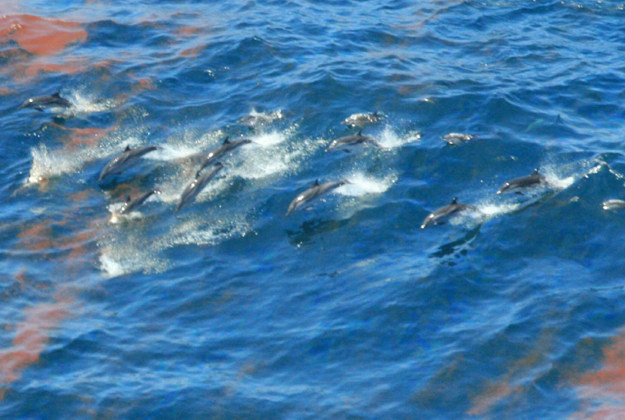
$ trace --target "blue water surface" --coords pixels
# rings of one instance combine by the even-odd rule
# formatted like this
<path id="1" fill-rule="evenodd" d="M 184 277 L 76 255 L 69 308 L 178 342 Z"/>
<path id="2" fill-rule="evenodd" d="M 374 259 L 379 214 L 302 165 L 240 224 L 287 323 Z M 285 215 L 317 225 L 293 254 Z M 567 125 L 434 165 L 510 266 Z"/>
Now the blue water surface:
<path id="1" fill-rule="evenodd" d="M 289 419 L 542 418 L 622 418 L 624 414 L 625 210 L 603 210 L 602 201 L 625 198 L 625 5 L 610 1 L 399 1 L 253 1 L 70 1 L 10 0 L 0 7 L 0 195 L 3 203 L 0 215 L 0 417 L 5 418 L 282 418 Z M 253 140 L 219 159 L 226 166 L 192 202 L 175 212 L 183 189 L 192 182 L 204 155 L 228 138 Z M 379 142 L 326 152 L 331 141 L 359 131 L 341 122 L 352 114 L 378 112 L 382 120 L 363 126 L 361 132 Z M 125 147 L 159 146 L 120 174 L 98 183 L 100 170 Z M 289 203 L 314 184 L 344 179 L 349 182 L 285 216 Z M 495 194 L 506 181 L 531 174 L 536 167 L 548 186 L 517 194 Z M 420 228 L 427 215 L 455 198 L 473 207 L 440 225 Z M 27 98 L 58 92 L 73 104 L 70 109 L 18 109 Z M 116 216 L 124 200 L 151 189 L 160 191 L 127 216 Z M 472 134 L 473 139 L 453 147 L 440 138 L 453 132 Z M 268 120 L 249 128 L 241 118 L 266 116 Z"/>

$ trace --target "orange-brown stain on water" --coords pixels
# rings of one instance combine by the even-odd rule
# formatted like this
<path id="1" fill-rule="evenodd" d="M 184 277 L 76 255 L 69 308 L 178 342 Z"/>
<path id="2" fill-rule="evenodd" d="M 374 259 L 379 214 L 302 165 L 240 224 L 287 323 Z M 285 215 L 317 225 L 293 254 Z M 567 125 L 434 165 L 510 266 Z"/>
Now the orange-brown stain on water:
<path id="1" fill-rule="evenodd" d="M 0 16 L 0 43 L 5 44 L 10 41 L 14 41 L 23 49 L 29 53 L 35 55 L 54 55 L 65 49 L 68 45 L 86 40 L 87 34 L 80 23 L 54 19 L 48 19 L 36 16 L 23 14 Z"/>
<path id="2" fill-rule="evenodd" d="M 524 357 L 515 361 L 504 375 L 498 380 L 486 386 L 486 389 L 473 398 L 471 407 L 467 412 L 468 415 L 481 417 L 487 414 L 491 409 L 505 400 L 516 396 L 520 396 L 528 382 L 533 378 L 526 378 L 527 373 L 532 371 L 538 365 L 540 365 L 549 353 L 549 350 L 554 341 L 554 331 L 546 330 L 539 337 L 535 347 Z"/>
<path id="3" fill-rule="evenodd" d="M 43 251 L 51 249 L 54 245 L 52 239 L 52 229 L 49 221 L 44 221 L 32 225 L 22 230 L 17 236 L 22 240 L 21 244 L 22 248 L 33 251 Z"/>
<path id="4" fill-rule="evenodd" d="M 7 384 L 19 379 L 23 370 L 27 367 L 38 362 L 41 354 L 49 340 L 51 330 L 57 327 L 59 323 L 68 317 L 70 313 L 69 308 L 74 301 L 71 297 L 60 295 L 52 302 L 39 303 L 24 309 L 24 319 L 15 326 L 15 334 L 10 347 L 0 351 L 0 379 L 2 383 Z M 3 391 L 0 396 L 5 396 Z"/>
<path id="5" fill-rule="evenodd" d="M 598 370 L 582 375 L 575 383 L 577 387 L 578 396 L 582 402 L 580 410 L 571 417 L 577 419 L 625 419 L 625 330 L 622 330 L 619 336 L 614 339 L 603 351 L 603 357 L 601 366 Z"/>

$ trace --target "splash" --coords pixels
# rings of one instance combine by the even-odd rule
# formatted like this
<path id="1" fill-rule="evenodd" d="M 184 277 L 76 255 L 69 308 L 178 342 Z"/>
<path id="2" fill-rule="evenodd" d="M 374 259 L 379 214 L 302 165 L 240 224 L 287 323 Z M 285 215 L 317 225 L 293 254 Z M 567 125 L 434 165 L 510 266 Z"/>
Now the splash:
<path id="1" fill-rule="evenodd" d="M 398 134 L 390 125 L 386 125 L 382 132 L 374 138 L 385 148 L 390 148 L 388 149 L 398 148 L 410 143 L 416 142 L 420 140 L 421 134 L 417 131 L 409 131 L 403 134 Z"/>
<path id="2" fill-rule="evenodd" d="M 350 183 L 348 183 L 338 188 L 335 192 L 346 196 L 357 197 L 370 194 L 381 194 L 387 191 L 397 180 L 396 175 L 392 174 L 382 178 L 377 178 L 366 175 L 362 173 L 355 173 L 345 178 Z"/>
<path id="3" fill-rule="evenodd" d="M 110 156 L 119 151 L 119 144 L 128 145 L 132 147 L 142 145 L 142 141 L 135 137 L 125 137 L 120 134 L 113 136 L 109 135 L 104 138 L 98 138 L 98 147 L 71 148 L 67 148 L 50 151 L 44 144 L 40 144 L 36 147 L 31 148 L 32 164 L 31 169 L 25 184 L 37 184 L 45 182 L 51 178 L 67 174 L 79 172 L 86 164 L 105 157 Z"/>
<path id="4" fill-rule="evenodd" d="M 70 110 L 74 115 L 79 114 L 88 114 L 108 111 L 118 106 L 120 102 L 114 99 L 102 99 L 95 96 L 91 93 L 87 93 L 83 91 L 78 90 L 76 91 L 71 91 L 68 98 L 73 105 Z"/>
<path id="5" fill-rule="evenodd" d="M 219 219 L 207 224 L 206 221 L 194 218 L 187 220 L 175 227 L 169 235 L 165 239 L 163 246 L 170 247 L 182 245 L 215 245 L 234 237 L 244 237 L 250 230 L 250 224 L 241 216 L 235 216 L 227 218 Z"/>
<path id="6" fill-rule="evenodd" d="M 233 163 L 232 175 L 251 180 L 262 180 L 296 171 L 301 161 L 319 146 L 310 139 L 296 139 L 298 125 L 294 125 L 283 131 L 273 131 L 250 137 L 253 143 L 241 149 L 237 159 Z"/>
<path id="7" fill-rule="evenodd" d="M 130 228 L 115 235 L 109 235 L 98 244 L 100 253 L 99 258 L 99 267 L 105 274 L 109 278 L 127 274 L 139 272 L 148 273 L 156 273 L 164 271 L 167 267 L 167 263 L 159 255 L 162 248 L 158 243 L 154 243 L 139 232 Z"/>

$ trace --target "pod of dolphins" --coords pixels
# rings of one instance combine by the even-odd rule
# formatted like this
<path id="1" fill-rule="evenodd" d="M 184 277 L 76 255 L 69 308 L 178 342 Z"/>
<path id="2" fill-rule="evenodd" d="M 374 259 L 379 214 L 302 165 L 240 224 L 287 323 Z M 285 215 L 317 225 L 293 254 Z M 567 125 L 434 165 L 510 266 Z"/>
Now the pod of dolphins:
<path id="1" fill-rule="evenodd" d="M 193 201 L 211 180 L 226 166 L 217 160 L 238 148 L 251 143 L 252 140 L 245 138 L 234 141 L 227 137 L 222 144 L 208 151 L 202 160 L 194 178 L 183 191 L 175 209 L 176 212 Z M 352 114 L 340 124 L 359 128 L 358 133 L 336 139 L 331 142 L 325 151 L 341 150 L 349 152 L 349 148 L 358 145 L 369 145 L 379 148 L 384 148 L 379 142 L 372 138 L 362 134 L 362 126 L 380 121 L 384 118 L 383 114 L 374 112 Z M 102 169 L 98 178 L 98 184 L 119 174 L 133 165 L 143 156 L 160 148 L 156 146 L 148 146 L 133 148 L 127 145 L 123 152 L 112 159 Z M 342 179 L 323 183 L 318 180 L 309 188 L 297 195 L 290 203 L 284 216 L 290 216 L 293 212 L 321 196 L 349 183 L 349 180 Z M 459 203 L 455 196 L 449 204 L 439 208 L 425 217 L 421 225 L 421 229 L 431 226 L 444 224 L 452 218 L 469 211 L 480 213 L 476 207 L 468 204 Z M 513 193 L 521 195 L 530 190 L 540 187 L 550 187 L 546 178 L 536 169 L 529 175 L 513 179 L 504 183 L 495 194 Z M 57 92 L 48 96 L 40 96 L 27 99 L 18 109 L 31 108 L 41 112 L 46 109 L 55 110 L 71 108 L 73 104 Z M 269 123 L 284 116 L 280 110 L 269 113 L 254 113 L 242 118 L 237 122 L 252 129 Z M 120 210 L 116 212 L 115 216 L 128 214 L 145 202 L 154 194 L 160 194 L 159 190 L 153 189 L 133 197 L 127 196 Z M 441 137 L 449 145 L 456 146 L 474 139 L 472 134 L 452 132 Z M 625 208 L 625 200 L 609 199 L 602 204 L 603 210 L 611 210 Z M 210 170 L 204 170 L 210 166 Z"/>

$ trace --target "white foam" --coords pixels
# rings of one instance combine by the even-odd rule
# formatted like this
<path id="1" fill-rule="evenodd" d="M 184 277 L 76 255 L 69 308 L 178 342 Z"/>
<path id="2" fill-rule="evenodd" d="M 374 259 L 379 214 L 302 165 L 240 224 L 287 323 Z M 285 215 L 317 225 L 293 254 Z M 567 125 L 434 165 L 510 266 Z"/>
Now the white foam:
<path id="1" fill-rule="evenodd" d="M 288 173 L 297 169 L 302 160 L 320 145 L 309 139 L 299 139 L 294 143 L 293 138 L 298 130 L 295 124 L 284 131 L 273 131 L 250 137 L 253 143 L 241 147 L 237 154 L 238 158 L 233 159 L 231 171 L 232 175 L 251 180 L 258 180 Z"/>
<path id="2" fill-rule="evenodd" d="M 380 194 L 385 192 L 397 181 L 397 177 L 393 174 L 387 176 L 383 178 L 377 178 L 366 175 L 362 173 L 355 173 L 346 178 L 349 183 L 346 184 L 336 189 L 336 192 L 342 195 L 356 197 L 368 194 Z"/>
<path id="3" fill-rule="evenodd" d="M 197 155 L 202 155 L 213 147 L 218 147 L 220 140 L 224 138 L 224 134 L 221 130 L 205 133 L 199 136 L 192 130 L 184 132 L 180 135 L 173 136 L 167 139 L 165 143 L 161 145 L 159 149 L 145 156 L 148 159 L 164 161 L 177 161 Z"/>
<path id="4" fill-rule="evenodd" d="M 376 136 L 373 136 L 378 142 L 381 145 L 385 148 L 391 149 L 400 147 L 406 144 L 412 143 L 420 140 L 421 136 L 419 132 L 415 130 L 407 132 L 403 134 L 398 134 L 390 125 L 386 125 L 381 133 Z"/>
<path id="5" fill-rule="evenodd" d="M 117 144 L 121 137 L 116 140 L 114 137 L 111 141 L 102 143 L 101 147 L 84 148 L 75 150 L 61 149 L 50 151 L 44 144 L 40 144 L 36 147 L 31 148 L 32 164 L 30 172 L 26 182 L 30 184 L 35 184 L 60 175 L 78 172 L 88 163 L 101 158 L 112 155 L 119 148 Z M 123 144 L 133 146 L 140 145 L 141 141 L 136 138 L 131 137 L 123 139 Z"/>
<path id="6" fill-rule="evenodd" d="M 171 231 L 164 239 L 162 243 L 164 247 L 172 247 L 182 245 L 215 245 L 231 238 L 238 236 L 243 237 L 249 232 L 250 228 L 249 223 L 246 222 L 241 215 L 237 216 L 226 219 L 219 218 L 208 223 L 202 218 L 195 217 L 188 219 L 173 227 Z"/>
<path id="7" fill-rule="evenodd" d="M 99 258 L 99 268 L 109 277 L 115 277 L 121 275 L 138 272 L 151 273 L 164 271 L 167 267 L 167 263 L 159 256 L 161 250 L 155 242 L 146 239 L 136 230 L 119 228 L 109 233 L 103 240 L 98 243 L 100 253 Z"/>
<path id="8" fill-rule="evenodd" d="M 549 166 L 544 168 L 543 173 L 550 188 L 559 191 L 563 190 L 569 187 L 580 177 L 575 175 L 563 176 L 558 173 L 556 167 Z"/>

